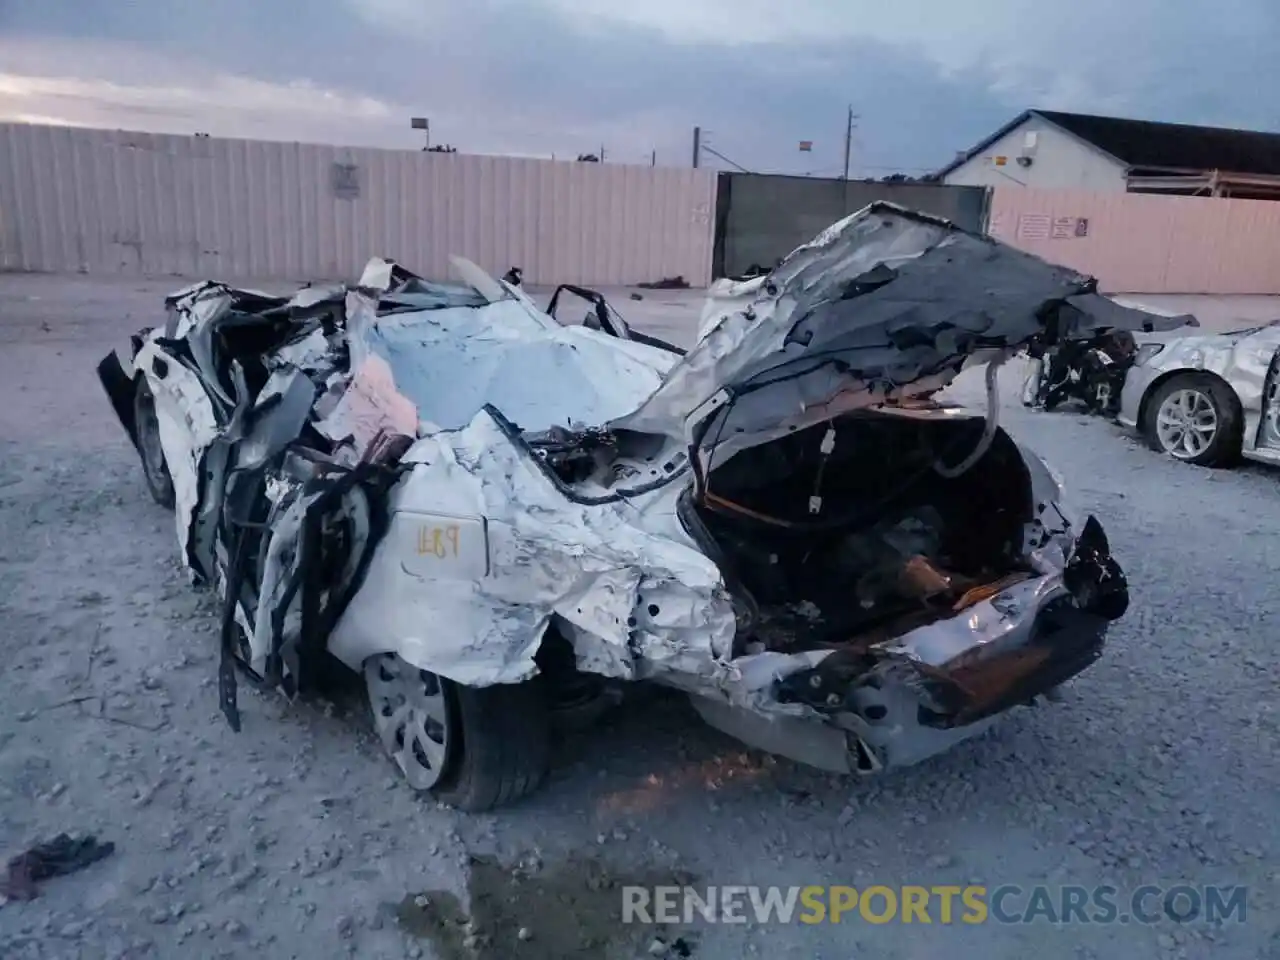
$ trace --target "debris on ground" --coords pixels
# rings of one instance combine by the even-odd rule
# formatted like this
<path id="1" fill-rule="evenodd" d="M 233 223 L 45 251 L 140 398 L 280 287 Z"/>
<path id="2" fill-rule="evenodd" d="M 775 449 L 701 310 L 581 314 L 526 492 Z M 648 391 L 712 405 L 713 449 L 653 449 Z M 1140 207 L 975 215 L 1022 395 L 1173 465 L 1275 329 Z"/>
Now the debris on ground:
<path id="1" fill-rule="evenodd" d="M 643 949 L 654 941 L 664 943 L 663 957 L 686 958 L 692 955 L 688 939 L 671 936 L 665 928 L 622 923 L 622 891 L 625 886 L 651 887 L 688 884 L 692 878 L 684 874 L 618 875 L 598 861 L 573 856 L 561 865 L 534 872 L 504 865 L 491 857 L 473 856 L 468 859 L 467 894 L 469 913 L 457 895 L 447 891 L 428 891 L 407 896 L 394 910 L 403 930 L 431 942 L 440 957 L 449 960 L 594 960 L 621 948 Z"/>
<path id="2" fill-rule="evenodd" d="M 100 843 L 91 834 L 76 839 L 63 832 L 47 842 L 38 844 L 8 860 L 6 875 L 0 879 L 0 896 L 15 900 L 35 900 L 39 894 L 37 883 L 47 879 L 76 872 L 112 854 L 115 846 L 110 842 Z"/>
<path id="3" fill-rule="evenodd" d="M 650 943 L 647 949 L 647 954 L 651 957 L 662 958 L 662 960 L 683 960 L 692 956 L 692 947 L 690 941 L 683 937 L 677 937 L 670 942 L 660 937 L 655 937 Z"/>
<path id="4" fill-rule="evenodd" d="M 681 274 L 673 277 L 665 277 L 657 281 L 653 281 L 637 283 L 636 286 L 643 289 L 667 290 L 678 289 L 687 289 L 691 286 Z"/>
<path id="5" fill-rule="evenodd" d="M 0 721 L 0 878 L 9 855 L 65 829 L 116 840 L 118 855 L 78 875 L 41 884 L 39 900 L 0 908 L 0 953 L 7 960 L 267 957 L 427 958 L 434 950 L 377 909 L 415 889 L 466 890 L 454 854 L 471 845 L 506 857 L 540 847 L 547 869 L 618 825 L 631 837 L 601 848 L 618 866 L 679 861 L 711 884 L 866 883 L 925 875 L 940 883 L 999 878 L 1013 884 L 1137 885 L 1199 878 L 1250 884 L 1246 923 L 1068 924 L 1048 939 L 1042 923 L 940 926 L 936 897 L 929 904 L 933 923 L 746 924 L 698 922 L 693 960 L 923 958 L 949 952 L 992 960 L 1154 960 L 1264 957 L 1280 943 L 1262 911 L 1276 900 L 1280 819 L 1267 815 L 1280 788 L 1274 630 L 1276 533 L 1280 526 L 1275 470 L 1195 470 L 1114 435 L 1107 423 L 1028 411 L 1017 398 L 1027 361 L 1009 361 L 999 422 L 1057 466 L 1082 509 L 1100 512 L 1118 552 L 1141 559 L 1133 574 L 1155 592 L 1116 627 L 1112 653 L 1067 689 L 1072 709 L 1028 711 L 959 750 L 886 779 L 847 781 L 743 750 L 696 720 L 678 695 L 659 689 L 621 707 L 605 731 L 578 736 L 562 746 L 554 786 L 526 807 L 498 817 L 461 817 L 418 799 L 367 740 L 364 723 L 252 695 L 253 726 L 243 747 L 220 730 L 208 665 L 218 649 L 211 591 L 193 592 L 174 554 L 174 517 L 149 502 L 131 445 L 107 442 L 116 428 L 87 369 L 112 345 L 126 341 L 175 284 L 173 278 L 6 273 L 0 284 L 0 569 L 0 651 L 5 658 Z M 75 689 L 135 698 L 128 717 L 162 694 L 133 689 L 144 669 L 160 672 L 171 722 L 154 734 L 50 706 L 71 698 L 101 623 L 93 678 Z M 664 292 L 633 306 L 636 329 L 669 337 L 679 324 L 692 340 L 702 300 Z M 339 832 L 345 856 L 337 868 L 308 878 L 292 865 L 304 850 L 334 845 Z M 983 402 L 983 370 L 961 374 L 946 398 L 971 405 Z M 548 936 L 557 914 L 523 918 L 534 937 L 507 954 L 517 960 Z M 254 863 L 264 871 L 243 893 L 227 895 L 228 878 Z M 658 930 L 644 926 L 636 949 L 610 948 L 619 960 L 641 960 Z M 356 920 L 355 939 L 339 941 L 334 924 L 342 913 Z M 147 916 L 181 904 L 191 911 L 157 926 Z M 1233 311 L 1240 298 L 1204 298 L 1205 309 Z M 164 779 L 169 783 L 142 809 L 133 797 Z M 184 824 L 191 835 L 168 848 L 160 836 Z M 956 861 L 941 874 L 927 860 L 945 850 Z M 89 611 L 76 603 L 92 589 L 108 599 Z M 53 804 L 40 799 L 59 781 L 69 787 Z M 1026 895 L 1006 899 L 1006 909 L 1025 909 Z M 293 294 L 291 280 L 268 289 Z"/>

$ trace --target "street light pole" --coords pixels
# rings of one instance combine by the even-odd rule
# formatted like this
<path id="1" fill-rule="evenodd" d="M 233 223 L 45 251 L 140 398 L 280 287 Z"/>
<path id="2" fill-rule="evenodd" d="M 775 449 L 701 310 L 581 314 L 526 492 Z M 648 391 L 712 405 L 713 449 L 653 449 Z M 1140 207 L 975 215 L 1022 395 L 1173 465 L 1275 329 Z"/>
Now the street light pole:
<path id="1" fill-rule="evenodd" d="M 425 141 L 424 149 L 430 149 L 430 140 L 429 119 L 425 117 L 411 117 L 411 129 L 419 129 L 424 131 Z"/>

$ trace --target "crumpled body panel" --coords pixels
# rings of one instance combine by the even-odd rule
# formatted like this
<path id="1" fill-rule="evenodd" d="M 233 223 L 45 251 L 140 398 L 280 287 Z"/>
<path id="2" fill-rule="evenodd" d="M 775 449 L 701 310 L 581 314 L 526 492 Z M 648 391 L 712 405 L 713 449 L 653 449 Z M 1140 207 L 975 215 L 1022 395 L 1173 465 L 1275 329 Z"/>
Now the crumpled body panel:
<path id="1" fill-rule="evenodd" d="M 675 357 L 668 351 L 591 330 L 561 327 L 520 293 L 491 280 L 471 264 L 459 263 L 476 286 L 432 285 L 388 261 L 373 260 L 356 286 L 305 287 L 290 299 L 205 281 L 167 297 L 165 325 L 138 334 L 128 361 L 103 361 L 104 384 L 136 445 L 133 403 L 137 377 L 150 387 L 162 454 L 174 488 L 176 530 L 184 561 L 195 578 L 214 585 L 225 597 L 224 653 L 267 682 L 298 689 L 298 670 L 325 640 L 358 582 L 363 583 L 396 502 L 387 492 L 403 476 L 409 496 L 428 502 L 445 494 L 449 479 L 433 456 L 426 482 L 442 484 L 440 495 L 423 494 L 412 463 L 398 459 L 417 437 L 439 434 L 449 455 L 467 450 L 467 425 L 494 399 L 519 412 L 522 425 L 533 430 L 602 421 L 629 411 L 657 386 Z M 551 614 L 539 613 L 536 577 L 526 589 L 533 605 L 517 612 L 517 577 L 542 565 L 544 579 L 565 583 L 573 574 L 536 547 L 540 532 L 489 586 L 507 585 L 456 621 L 476 624 L 472 636 L 494 638 L 481 624 L 485 610 L 497 615 L 504 602 L 514 619 L 531 625 Z M 593 567 L 598 582 L 615 578 L 619 598 L 651 585 L 626 564 L 623 535 L 613 558 Z M 519 514 L 521 498 L 482 483 L 476 490 L 491 512 L 496 544 L 504 544 L 502 514 Z M 682 547 L 670 572 L 655 564 L 655 577 L 681 577 L 696 584 L 715 573 L 705 558 Z M 584 615 L 560 603 L 586 637 L 619 630 L 596 605 Z M 510 676 L 530 673 L 517 648 L 536 644 L 541 631 L 532 629 L 512 643 Z M 635 664 L 600 647 L 594 655 L 619 661 L 606 672 L 629 676 Z M 485 666 L 470 671 L 479 682 L 494 672 Z M 382 649 L 393 649 L 400 639 L 387 636 Z M 452 608 L 462 609 L 455 583 Z M 440 598 L 423 588 L 423 602 Z"/>
<path id="2" fill-rule="evenodd" d="M 706 675 L 728 656 L 734 630 L 733 610 L 718 569 L 690 540 L 653 535 L 639 518 L 673 510 L 675 484 L 652 495 L 646 503 L 626 501 L 602 505 L 573 504 L 488 415 L 482 412 L 465 429 L 420 439 L 403 458 L 411 469 L 391 494 L 391 525 L 374 557 L 365 582 L 334 631 L 330 651 L 353 667 L 394 639 L 395 649 L 409 662 L 463 683 L 482 685 L 523 680 L 535 673 L 533 657 L 552 618 L 568 631 L 582 670 L 630 680 L 665 672 Z M 407 570 L 418 550 L 418 530 L 434 530 L 454 519 L 485 519 L 489 572 L 473 579 L 470 567 L 454 575 L 447 559 L 428 577 Z"/>
<path id="3" fill-rule="evenodd" d="M 854 409 L 925 394 L 945 386 L 968 365 L 1009 354 L 1056 327 L 1075 329 L 1091 321 L 1090 311 L 1143 318 L 1095 294 L 1094 280 L 935 218 L 886 203 L 874 203 L 835 224 L 783 260 L 767 277 L 717 283 L 702 318 L 699 343 L 665 377 L 662 384 L 637 410 L 614 422 L 615 427 L 713 443 L 721 463 L 736 453 Z"/>

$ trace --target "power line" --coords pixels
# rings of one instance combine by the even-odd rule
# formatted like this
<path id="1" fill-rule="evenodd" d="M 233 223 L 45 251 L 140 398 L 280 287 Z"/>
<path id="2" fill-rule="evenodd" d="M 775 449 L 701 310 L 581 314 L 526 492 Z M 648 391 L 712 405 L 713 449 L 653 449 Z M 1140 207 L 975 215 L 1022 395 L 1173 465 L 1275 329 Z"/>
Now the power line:
<path id="1" fill-rule="evenodd" d="M 921 167 L 917 168 L 894 166 L 873 166 L 859 165 L 859 171 L 873 171 L 908 174 L 917 173 L 923 174 L 933 172 L 934 168 Z M 814 176 L 840 178 L 842 168 L 834 166 L 820 167 L 803 172 L 805 176 Z"/>
<path id="2" fill-rule="evenodd" d="M 704 142 L 701 146 L 701 150 L 714 156 L 744 173 L 751 173 L 751 171 L 707 145 Z"/>
<path id="3" fill-rule="evenodd" d="M 937 168 L 933 167 L 923 167 L 887 166 L 861 165 L 861 169 L 872 170 L 902 172 L 931 172 Z"/>
<path id="4" fill-rule="evenodd" d="M 826 166 L 809 170 L 799 175 L 805 176 L 840 176 L 847 181 L 851 171 L 855 134 L 860 115 L 853 113 L 850 104 L 846 117 L 846 140 L 843 166 Z M 693 129 L 693 166 L 699 166 L 702 153 L 712 155 L 740 172 L 751 173 L 749 169 L 721 153 L 709 145 L 711 130 L 696 125 Z M 905 175 L 934 173 L 936 167 L 867 164 L 858 163 L 858 171 L 898 173 Z"/>

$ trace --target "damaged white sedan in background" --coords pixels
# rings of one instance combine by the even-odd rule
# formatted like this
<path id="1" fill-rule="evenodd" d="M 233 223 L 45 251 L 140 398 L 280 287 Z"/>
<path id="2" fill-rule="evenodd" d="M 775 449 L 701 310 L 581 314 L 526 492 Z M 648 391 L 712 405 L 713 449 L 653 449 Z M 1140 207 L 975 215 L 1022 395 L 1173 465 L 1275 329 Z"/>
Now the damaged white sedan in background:
<path id="1" fill-rule="evenodd" d="M 1263 325 L 1227 333 L 1209 334 L 1193 329 L 1176 330 L 1160 338 L 1149 338 L 1139 349 L 1125 376 L 1117 417 L 1120 424 L 1139 431 L 1153 448 L 1182 461 L 1202 466 L 1225 466 L 1242 458 L 1280 466 L 1280 319 Z"/>
<path id="2" fill-rule="evenodd" d="M 1051 691 L 1099 656 L 1109 623 L 1126 611 L 1129 590 L 1096 519 L 1078 524 L 1062 506 L 1050 470 L 996 425 L 995 370 L 1014 351 L 1098 301 L 1092 280 L 935 219 L 879 203 L 841 221 L 710 311 L 698 344 L 687 354 L 625 329 L 560 325 L 515 288 L 457 260 L 468 286 L 430 284 L 385 261 L 373 260 L 357 286 L 303 290 L 290 300 L 205 282 L 171 296 L 165 326 L 137 335 L 131 356 L 108 355 L 98 372 L 139 451 L 152 495 L 175 508 L 179 543 L 189 571 L 223 596 L 222 709 L 237 729 L 236 672 L 292 696 L 319 685 L 329 655 L 365 677 L 375 729 L 411 785 L 468 810 L 492 808 L 534 790 L 545 772 L 554 719 L 588 714 L 621 681 L 652 681 L 685 691 L 705 719 L 748 743 L 835 771 L 866 773 L 918 761 L 982 731 L 998 713 Z M 973 413 L 937 402 L 933 395 L 967 365 L 987 363 L 988 411 Z"/>

